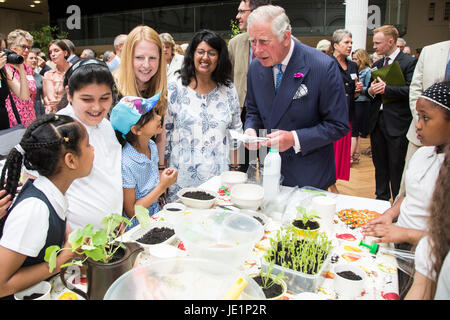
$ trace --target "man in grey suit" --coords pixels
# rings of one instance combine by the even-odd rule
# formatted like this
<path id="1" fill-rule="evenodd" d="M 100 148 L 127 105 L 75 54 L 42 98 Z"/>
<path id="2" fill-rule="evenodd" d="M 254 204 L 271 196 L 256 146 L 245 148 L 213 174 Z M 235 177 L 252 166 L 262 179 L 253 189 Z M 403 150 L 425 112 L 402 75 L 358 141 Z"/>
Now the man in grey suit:
<path id="1" fill-rule="evenodd" d="M 238 9 L 238 13 L 236 17 L 239 23 L 240 30 L 245 31 L 245 32 L 238 35 L 231 39 L 228 44 L 229 55 L 232 65 L 232 80 L 237 90 L 241 111 L 241 119 L 243 123 L 245 122 L 246 107 L 244 103 L 247 91 L 247 74 L 251 61 L 253 60 L 249 37 L 247 30 L 247 20 L 250 13 L 258 7 L 263 5 L 270 4 L 272 0 L 242 0 L 239 5 Z M 245 163 L 240 166 L 242 171 L 247 171 L 249 160 L 249 155 L 248 150 L 245 150 Z M 240 159 L 240 163 L 243 163 L 242 159 Z"/>

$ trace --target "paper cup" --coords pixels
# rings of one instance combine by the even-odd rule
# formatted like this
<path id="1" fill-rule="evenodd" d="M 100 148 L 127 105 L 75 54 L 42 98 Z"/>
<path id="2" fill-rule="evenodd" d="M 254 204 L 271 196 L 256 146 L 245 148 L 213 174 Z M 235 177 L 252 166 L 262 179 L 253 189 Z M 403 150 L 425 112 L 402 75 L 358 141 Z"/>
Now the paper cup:
<path id="1" fill-rule="evenodd" d="M 38 294 L 42 295 L 38 297 L 30 300 L 50 300 L 51 285 L 49 282 L 45 281 L 41 281 L 33 286 L 26 289 L 15 294 L 14 297 L 17 300 L 25 300 L 24 298 L 28 296 L 29 297 L 34 294 Z"/>
<path id="2" fill-rule="evenodd" d="M 338 296 L 339 299 L 352 300 L 360 297 L 363 289 L 365 281 L 367 277 L 365 272 L 360 268 L 347 264 L 339 265 L 335 266 L 334 288 L 335 292 Z M 339 274 L 346 271 L 350 271 L 361 278 L 360 280 L 352 280 L 345 277 Z"/>

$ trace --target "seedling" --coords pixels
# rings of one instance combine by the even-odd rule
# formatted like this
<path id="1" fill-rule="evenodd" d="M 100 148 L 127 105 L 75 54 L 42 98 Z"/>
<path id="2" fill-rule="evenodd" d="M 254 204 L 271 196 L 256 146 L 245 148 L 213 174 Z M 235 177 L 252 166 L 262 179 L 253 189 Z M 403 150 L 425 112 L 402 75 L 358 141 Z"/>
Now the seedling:
<path id="1" fill-rule="evenodd" d="M 46 248 L 44 260 L 49 263 L 49 271 L 52 272 L 56 266 L 56 258 L 59 252 L 63 250 L 71 250 L 76 254 L 85 256 L 84 260 L 73 260 L 61 266 L 63 268 L 72 265 L 82 265 L 84 261 L 90 258 L 96 261 L 107 263 L 112 259 L 119 248 L 126 248 L 122 241 L 122 235 L 125 228 L 120 228 L 121 224 L 131 225 L 130 220 L 119 214 L 114 213 L 103 218 L 101 222 L 102 230 L 95 230 L 93 224 L 88 224 L 82 229 L 77 229 L 71 232 L 68 238 L 71 248 L 60 248 L 57 244 Z M 135 206 L 135 214 L 142 228 L 146 228 L 150 222 L 150 218 L 147 209 L 141 206 Z"/>
<path id="2" fill-rule="evenodd" d="M 313 221 L 321 218 L 317 215 L 317 211 L 313 209 L 308 211 L 304 207 L 300 206 L 297 206 L 296 209 L 297 211 L 300 215 L 300 217 L 297 217 L 296 220 L 301 220 L 305 226 L 308 221 Z"/>
<path id="3" fill-rule="evenodd" d="M 259 275 L 261 279 L 261 286 L 263 289 L 267 289 L 271 287 L 273 285 L 280 282 L 282 280 L 287 279 L 287 278 L 281 271 L 279 274 L 275 275 L 272 273 L 273 271 L 274 266 L 275 262 L 273 259 L 267 268 L 266 272 L 263 272 L 263 267 L 258 275 Z"/>

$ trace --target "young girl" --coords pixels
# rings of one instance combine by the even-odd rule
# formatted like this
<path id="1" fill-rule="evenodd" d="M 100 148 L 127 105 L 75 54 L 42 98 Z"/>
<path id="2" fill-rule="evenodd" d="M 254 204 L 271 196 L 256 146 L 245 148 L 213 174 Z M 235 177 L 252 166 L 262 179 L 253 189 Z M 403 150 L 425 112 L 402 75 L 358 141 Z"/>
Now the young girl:
<path id="1" fill-rule="evenodd" d="M 96 59 L 81 59 L 67 70 L 64 82 L 68 84 L 65 87 L 68 105 L 56 113 L 70 116 L 82 123 L 89 135 L 90 142 L 95 151 L 95 159 L 91 173 L 86 177 L 76 180 L 67 191 L 67 196 L 69 204 L 67 217 L 69 225 L 73 229 L 82 228 L 88 224 L 93 224 L 95 228 L 100 229 L 102 218 L 110 214 L 122 212 L 123 204 L 121 161 L 122 149 L 120 144 L 117 140 L 111 124 L 105 117 L 110 110 L 112 104 L 114 80 L 106 64 Z"/>
<path id="2" fill-rule="evenodd" d="M 122 161 L 122 171 L 124 206 L 124 210 L 129 219 L 135 216 L 134 205 L 141 205 L 148 208 L 150 216 L 159 211 L 157 200 L 166 190 L 170 186 L 176 182 L 178 172 L 174 169 L 167 168 L 163 170 L 160 177 L 158 171 L 158 151 L 155 142 L 151 139 L 153 136 L 162 132 L 161 120 L 161 116 L 156 113 L 154 107 L 158 101 L 160 94 L 158 94 L 149 99 L 145 99 L 136 97 L 124 97 L 120 101 L 112 110 L 110 119 L 112 125 L 116 131 L 117 138 L 123 146 Z M 132 219 L 132 225 L 127 228 L 130 229 L 138 224 L 137 219 Z"/>
<path id="3" fill-rule="evenodd" d="M 39 174 L 39 178 L 27 181 L 7 215 L 2 221 L 6 220 L 0 231 L 3 231 L 0 243 L 0 297 L 5 297 L 27 288 L 59 272 L 59 267 L 49 274 L 48 264 L 44 261 L 46 247 L 53 245 L 63 245 L 65 241 L 66 229 L 66 213 L 67 205 L 66 192 L 74 180 L 89 175 L 93 164 L 94 151 L 89 142 L 89 138 L 85 129 L 79 122 L 68 116 L 49 114 L 41 117 L 28 127 L 20 143 L 10 153 L 2 171 L 0 189 L 4 190 L 14 198 L 23 163 L 27 169 L 36 170 Z M 57 258 L 57 267 L 73 258 L 70 250 L 64 250 Z"/>
<path id="4" fill-rule="evenodd" d="M 427 221 L 429 214 L 428 210 L 440 167 L 444 160 L 443 147 L 449 143 L 450 133 L 450 82 L 437 83 L 428 88 L 417 101 L 416 108 L 418 115 L 418 121 L 416 125 L 417 135 L 423 146 L 417 150 L 411 159 L 405 174 L 405 195 L 398 198 L 394 205 L 380 217 L 371 221 L 363 227 L 365 235 L 379 237 L 375 242 L 394 242 L 398 248 L 409 250 L 428 232 Z M 399 273 L 400 289 L 402 289 L 403 279 L 403 273 Z M 394 220 L 398 223 L 393 224 Z"/>

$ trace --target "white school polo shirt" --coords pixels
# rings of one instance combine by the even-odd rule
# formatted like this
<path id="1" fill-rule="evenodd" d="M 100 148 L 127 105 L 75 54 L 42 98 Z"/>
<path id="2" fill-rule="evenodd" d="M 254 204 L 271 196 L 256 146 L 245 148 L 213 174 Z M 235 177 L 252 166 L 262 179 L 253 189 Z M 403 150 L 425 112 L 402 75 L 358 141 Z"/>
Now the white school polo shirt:
<path id="1" fill-rule="evenodd" d="M 49 226 L 49 210 L 46 204 L 38 198 L 30 197 L 17 204 L 9 214 L 5 223 L 3 235 L 0 241 L 0 245 L 4 247 L 24 255 L 32 257 L 36 257 L 45 245 Z M 44 193 L 60 218 L 65 221 L 68 203 L 66 198 L 54 184 L 47 177 L 41 176 L 34 181 L 33 185 L 38 189 Z"/>
<path id="2" fill-rule="evenodd" d="M 66 193 L 69 202 L 69 206 L 67 215 L 68 223 L 72 229 L 82 228 L 88 224 L 93 224 L 95 228 L 101 229 L 101 220 L 106 216 L 112 213 L 122 214 L 123 202 L 123 198 L 121 165 L 122 147 L 118 141 L 109 120 L 103 119 L 99 125 L 93 126 L 84 125 L 89 135 L 89 142 L 94 148 L 94 162 L 92 170 L 89 176 L 75 180 L 68 189 Z M 74 112 L 73 108 L 70 103 L 66 107 L 60 110 L 58 114 L 68 115 L 76 119 L 81 122 Z"/>
<path id="3" fill-rule="evenodd" d="M 406 195 L 401 205 L 397 225 L 405 228 L 409 228 L 421 230 L 428 230 L 427 223 L 427 218 L 429 214 L 428 210 L 435 185 L 441 165 L 444 159 L 444 153 L 436 154 L 434 146 L 422 146 L 415 152 L 410 160 L 405 176 L 405 189 Z"/>

